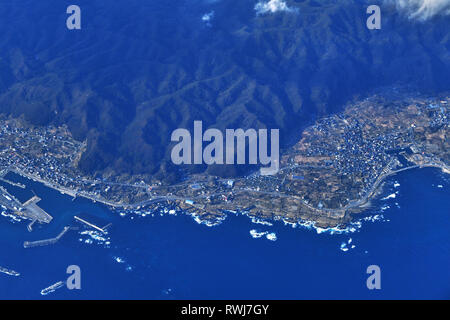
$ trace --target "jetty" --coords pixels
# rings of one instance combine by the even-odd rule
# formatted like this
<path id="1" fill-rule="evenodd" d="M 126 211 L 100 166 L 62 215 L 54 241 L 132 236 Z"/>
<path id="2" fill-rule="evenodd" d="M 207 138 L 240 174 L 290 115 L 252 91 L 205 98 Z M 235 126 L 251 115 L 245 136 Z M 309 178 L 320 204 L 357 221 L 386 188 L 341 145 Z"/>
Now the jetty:
<path id="1" fill-rule="evenodd" d="M 26 248 L 30 248 L 33 247 L 44 246 L 54 244 L 58 242 L 66 232 L 68 232 L 71 228 L 70 226 L 66 226 L 56 237 L 48 239 L 33 241 L 25 241 L 23 245 L 25 249 Z"/>
<path id="2" fill-rule="evenodd" d="M 30 232 L 34 231 L 33 230 L 32 228 L 35 223 L 37 220 L 38 219 L 35 219 L 31 221 L 27 226 L 27 230 Z"/>
<path id="3" fill-rule="evenodd" d="M 105 234 L 107 232 L 107 228 L 111 226 L 112 224 L 110 223 L 102 228 L 97 226 L 96 225 L 85 220 L 77 216 L 74 216 L 75 219 L 80 222 L 103 233 Z"/>

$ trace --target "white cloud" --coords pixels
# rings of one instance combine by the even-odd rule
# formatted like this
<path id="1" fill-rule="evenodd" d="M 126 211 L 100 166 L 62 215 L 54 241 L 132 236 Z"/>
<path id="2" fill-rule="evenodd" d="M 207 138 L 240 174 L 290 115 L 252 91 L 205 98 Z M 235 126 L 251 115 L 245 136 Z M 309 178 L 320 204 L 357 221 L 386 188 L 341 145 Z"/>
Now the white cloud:
<path id="1" fill-rule="evenodd" d="M 437 15 L 450 15 L 450 0 L 385 0 L 386 2 L 391 3 L 395 3 L 396 7 L 401 11 L 406 14 L 409 18 L 424 21 Z"/>
<path id="2" fill-rule="evenodd" d="M 254 9 L 256 10 L 257 15 L 259 15 L 269 13 L 273 13 L 282 11 L 287 12 L 295 12 L 298 10 L 293 8 L 288 7 L 285 1 L 281 0 L 261 0 L 255 5 Z"/>

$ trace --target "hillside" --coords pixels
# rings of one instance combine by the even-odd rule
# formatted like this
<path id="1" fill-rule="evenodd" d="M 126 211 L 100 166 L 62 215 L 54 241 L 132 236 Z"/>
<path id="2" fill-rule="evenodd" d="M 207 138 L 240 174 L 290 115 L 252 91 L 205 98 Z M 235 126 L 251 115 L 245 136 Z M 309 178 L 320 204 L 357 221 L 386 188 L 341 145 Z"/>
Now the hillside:
<path id="1" fill-rule="evenodd" d="M 88 141 L 88 147 L 79 164 L 81 169 L 89 173 L 102 172 L 159 174 L 169 179 L 176 179 L 177 170 L 170 162 L 170 133 L 180 127 L 192 128 L 194 120 L 202 120 L 205 126 L 220 128 L 281 128 L 281 143 L 285 146 L 293 144 L 303 128 L 316 118 L 339 111 L 344 102 L 380 87 L 406 85 L 415 90 L 434 92 L 450 89 L 450 20 L 449 16 L 437 15 L 424 21 L 410 19 L 386 2 L 382 2 L 382 30 L 369 30 L 366 26 L 368 1 L 298 0 L 285 1 L 291 10 L 258 14 L 255 9 L 256 0 L 183 0 L 161 1 L 154 0 L 76 1 L 82 10 L 82 30 L 70 31 L 66 28 L 66 8 L 73 2 L 17 0 L 0 4 L 0 112 L 16 117 L 23 116 L 34 125 L 67 124 L 75 139 Z M 214 174 L 241 174 L 240 169 L 221 170 L 209 168 Z M 201 17 L 212 12 L 207 20 Z"/>

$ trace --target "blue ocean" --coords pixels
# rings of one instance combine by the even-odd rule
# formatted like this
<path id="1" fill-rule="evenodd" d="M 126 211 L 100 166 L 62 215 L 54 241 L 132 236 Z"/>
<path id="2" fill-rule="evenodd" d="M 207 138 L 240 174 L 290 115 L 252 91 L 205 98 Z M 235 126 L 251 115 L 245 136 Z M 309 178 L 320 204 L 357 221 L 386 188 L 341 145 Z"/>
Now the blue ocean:
<path id="1" fill-rule="evenodd" d="M 27 231 L 28 221 L 15 221 L 10 217 L 0 215 L 0 266 L 20 272 L 20 277 L 0 273 L 0 299 L 367 299 L 450 299 L 450 217 L 449 176 L 436 169 L 427 168 L 403 172 L 387 180 L 378 199 L 374 200 L 371 209 L 359 215 L 345 233 L 314 229 L 306 226 L 291 226 L 279 221 L 268 224 L 255 223 L 242 214 L 231 214 L 219 225 L 211 227 L 196 223 L 192 217 L 180 213 L 172 214 L 161 212 L 134 214 L 121 214 L 85 199 L 73 199 L 40 184 L 9 173 L 8 178 L 26 184 L 27 189 L 1 184 L 23 202 L 36 193 L 42 200 L 38 204 L 55 218 L 49 225 L 35 225 L 32 232 Z M 66 270 L 69 265 L 79 265 L 81 272 L 81 290 L 70 290 L 64 286 L 46 295 L 41 295 L 41 290 L 68 277 Z M 44 247 L 24 248 L 23 242 L 54 237 L 67 225 L 80 227 L 65 234 L 58 243 Z M 379 265 L 381 273 L 381 290 L 369 290 L 366 285 L 367 269 L 371 265 Z M 105 235 L 73 220 L 76 214 L 104 223 L 113 223 Z"/>

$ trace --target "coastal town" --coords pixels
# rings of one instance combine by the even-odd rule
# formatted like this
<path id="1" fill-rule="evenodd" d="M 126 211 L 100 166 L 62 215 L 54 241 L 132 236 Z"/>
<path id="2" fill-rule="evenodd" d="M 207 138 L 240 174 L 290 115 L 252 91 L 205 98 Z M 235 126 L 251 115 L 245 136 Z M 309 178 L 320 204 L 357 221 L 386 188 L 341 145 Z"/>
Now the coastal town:
<path id="1" fill-rule="evenodd" d="M 0 178 L 3 183 L 24 187 L 10 178 L 10 174 L 17 174 L 42 183 L 73 198 L 82 197 L 104 204 L 120 212 L 139 212 L 171 207 L 192 215 L 201 223 L 214 224 L 225 218 L 228 212 L 241 212 L 255 219 L 270 220 L 281 220 L 291 223 L 308 221 L 322 228 L 340 226 L 351 222 L 355 214 L 365 210 L 379 193 L 386 178 L 398 172 L 418 167 L 435 167 L 449 173 L 450 154 L 449 150 L 450 96 L 430 97 L 379 94 L 347 105 L 343 112 L 321 119 L 304 130 L 300 142 L 281 152 L 280 170 L 276 175 L 262 176 L 258 172 L 239 178 L 227 179 L 201 174 L 186 176 L 181 183 L 169 185 L 148 175 L 86 175 L 78 169 L 78 162 L 86 148 L 86 142 L 75 141 L 66 127 L 33 127 L 19 119 L 0 118 Z M 38 206 L 38 195 L 23 204 L 2 186 L 0 190 L 0 203 L 5 213 L 28 219 L 33 223 L 50 223 L 52 217 Z"/>

